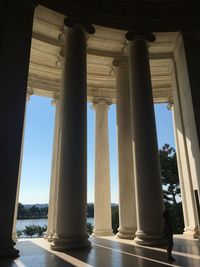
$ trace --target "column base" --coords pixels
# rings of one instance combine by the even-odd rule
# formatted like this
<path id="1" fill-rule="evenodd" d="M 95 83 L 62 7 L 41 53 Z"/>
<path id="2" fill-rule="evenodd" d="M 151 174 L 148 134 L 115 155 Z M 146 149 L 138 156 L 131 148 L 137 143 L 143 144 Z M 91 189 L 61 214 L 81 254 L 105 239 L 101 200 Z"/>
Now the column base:
<path id="1" fill-rule="evenodd" d="M 48 231 L 44 232 L 44 239 L 47 239 L 49 235 L 49 231 L 47 230 Z"/>
<path id="2" fill-rule="evenodd" d="M 119 238 L 124 239 L 134 239 L 135 237 L 135 235 L 136 229 L 130 228 L 125 228 L 119 227 L 118 230 L 119 232 L 115 235 Z"/>
<path id="3" fill-rule="evenodd" d="M 144 246 L 161 247 L 165 246 L 166 245 L 166 241 L 167 240 L 163 239 L 163 233 L 146 233 L 142 231 L 137 231 L 136 234 L 136 236 L 134 240 L 137 244 Z"/>
<path id="4" fill-rule="evenodd" d="M 46 238 L 48 242 L 50 242 L 54 241 L 53 237 L 51 236 L 49 236 Z"/>
<path id="5" fill-rule="evenodd" d="M 54 240 L 53 236 L 54 238 L 55 231 L 54 230 L 50 230 L 46 236 L 45 235 L 45 239 L 46 239 L 50 242 L 52 242 Z"/>
<path id="6" fill-rule="evenodd" d="M 13 259 L 13 260 L 19 257 L 19 250 L 15 249 L 14 246 L 16 244 L 13 240 L 9 239 L 5 240 L 7 239 L 0 239 L 0 259 Z"/>
<path id="7" fill-rule="evenodd" d="M 183 235 L 189 238 L 194 239 L 198 239 L 200 234 L 197 227 L 193 228 L 194 227 L 186 227 L 184 230 Z"/>
<path id="8" fill-rule="evenodd" d="M 59 237 L 54 235 L 53 240 L 51 244 L 51 249 L 56 251 L 60 251 L 62 252 L 75 249 L 80 249 L 87 248 L 91 247 L 91 243 L 88 239 L 88 237 L 87 235 L 79 238 L 77 237 L 65 238 Z"/>
<path id="9" fill-rule="evenodd" d="M 92 235 L 93 236 L 98 236 L 96 237 L 101 236 L 113 236 L 114 235 L 111 229 L 97 229 L 99 230 L 95 229 L 94 228 Z"/>

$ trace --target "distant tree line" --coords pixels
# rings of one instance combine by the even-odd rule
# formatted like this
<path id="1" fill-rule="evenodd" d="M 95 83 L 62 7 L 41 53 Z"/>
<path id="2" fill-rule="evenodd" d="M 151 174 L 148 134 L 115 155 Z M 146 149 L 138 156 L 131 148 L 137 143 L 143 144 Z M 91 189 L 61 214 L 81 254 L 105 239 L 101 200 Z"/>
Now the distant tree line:
<path id="1" fill-rule="evenodd" d="M 17 219 L 34 219 L 47 218 L 48 214 L 48 206 L 44 207 L 38 207 L 35 205 L 29 207 L 25 207 L 27 206 L 20 203 L 18 203 L 18 212 Z"/>
<path id="2" fill-rule="evenodd" d="M 87 217 L 90 218 L 94 218 L 94 204 L 92 203 L 88 203 L 87 206 Z"/>
<path id="3" fill-rule="evenodd" d="M 36 205 L 29 206 L 18 203 L 18 213 L 17 218 L 18 220 L 23 219 L 36 219 L 47 218 L 48 216 L 48 205 L 43 207 L 40 207 Z M 92 218 L 94 217 L 94 204 L 92 203 L 88 203 L 87 206 L 87 217 Z"/>

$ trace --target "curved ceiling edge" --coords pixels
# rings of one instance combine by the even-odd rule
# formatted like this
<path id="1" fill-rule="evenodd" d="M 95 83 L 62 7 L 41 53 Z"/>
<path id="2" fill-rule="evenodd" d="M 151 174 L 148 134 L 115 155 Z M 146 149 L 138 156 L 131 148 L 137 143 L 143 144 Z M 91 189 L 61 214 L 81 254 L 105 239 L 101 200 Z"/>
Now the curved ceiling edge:
<path id="1" fill-rule="evenodd" d="M 147 3 L 139 4 L 135 2 L 128 6 L 128 13 L 126 8 L 120 8 L 120 2 L 122 6 L 123 1 L 117 1 L 118 5 L 117 7 L 105 6 L 102 8 L 94 5 L 93 8 L 81 3 L 77 4 L 78 1 L 54 0 L 39 0 L 40 4 L 48 8 L 68 16 L 74 17 L 90 23 L 107 27 L 129 30 L 130 29 L 141 31 L 151 31 L 155 32 L 164 31 L 176 31 L 194 29 L 200 29 L 200 22 L 199 17 L 200 9 L 200 5 L 199 1 L 181 2 L 171 2 L 159 4 L 145 4 Z"/>

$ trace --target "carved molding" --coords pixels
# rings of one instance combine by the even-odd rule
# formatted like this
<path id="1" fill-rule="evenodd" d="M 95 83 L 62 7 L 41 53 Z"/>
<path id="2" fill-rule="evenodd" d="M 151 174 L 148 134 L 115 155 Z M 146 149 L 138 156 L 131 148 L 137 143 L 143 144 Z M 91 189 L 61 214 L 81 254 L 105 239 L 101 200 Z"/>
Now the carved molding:
<path id="1" fill-rule="evenodd" d="M 128 31 L 126 34 L 126 39 L 129 41 L 141 40 L 145 40 L 149 42 L 154 42 L 156 39 L 155 35 L 152 33 L 146 32 L 142 32 Z"/>
<path id="2" fill-rule="evenodd" d="M 120 56 L 122 57 L 116 57 L 113 61 L 113 65 L 114 67 L 127 66 L 129 65 L 129 58 L 124 56 L 125 57 Z"/>
<path id="3" fill-rule="evenodd" d="M 68 27 L 72 28 L 73 27 L 77 29 L 84 30 L 89 34 L 93 34 L 95 33 L 95 29 L 93 25 L 82 20 L 71 18 L 73 17 L 66 17 L 64 20 L 64 24 L 67 28 Z"/>
<path id="4" fill-rule="evenodd" d="M 27 103 L 30 99 L 30 96 L 34 94 L 34 91 L 32 87 L 28 86 L 27 90 L 26 99 Z"/>
<path id="5" fill-rule="evenodd" d="M 112 104 L 112 102 L 110 98 L 94 98 L 93 101 L 94 106 L 100 104 L 107 105 L 108 106 Z"/>
<path id="6" fill-rule="evenodd" d="M 172 110 L 172 108 L 174 104 L 174 101 L 172 96 L 169 100 L 168 105 L 167 103 L 167 108 L 168 110 Z"/>

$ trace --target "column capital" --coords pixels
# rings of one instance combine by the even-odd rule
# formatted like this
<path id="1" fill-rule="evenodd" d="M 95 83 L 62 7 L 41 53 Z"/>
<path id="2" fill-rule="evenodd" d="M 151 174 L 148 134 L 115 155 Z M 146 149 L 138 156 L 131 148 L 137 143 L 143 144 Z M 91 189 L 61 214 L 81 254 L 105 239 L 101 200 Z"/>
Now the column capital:
<path id="1" fill-rule="evenodd" d="M 64 59 L 66 55 L 64 54 L 66 54 L 65 51 L 64 46 L 59 52 L 58 58 L 55 64 L 56 67 L 58 68 L 62 68 L 64 65 Z"/>
<path id="2" fill-rule="evenodd" d="M 124 56 L 119 56 L 121 57 L 116 57 L 113 61 L 112 63 L 114 67 L 127 66 L 128 66 L 129 62 L 128 59 L 128 57 Z"/>
<path id="3" fill-rule="evenodd" d="M 32 87 L 29 86 L 27 90 L 26 99 L 26 101 L 29 101 L 30 100 L 30 96 L 33 95 L 34 91 L 33 91 Z"/>
<path id="4" fill-rule="evenodd" d="M 65 55 L 64 56 L 64 51 L 61 50 L 57 60 L 55 64 L 57 68 L 62 68 L 64 63 L 64 59 Z"/>
<path id="5" fill-rule="evenodd" d="M 116 69 L 114 65 L 112 64 L 110 67 L 109 75 L 115 77 L 116 75 Z"/>
<path id="6" fill-rule="evenodd" d="M 94 34 L 95 33 L 95 29 L 93 25 L 89 23 L 80 21 L 81 20 L 70 18 L 72 17 L 66 17 L 64 20 L 64 25 L 69 28 L 75 27 L 75 28 L 79 29 L 84 30 L 88 33 L 90 34 Z"/>
<path id="7" fill-rule="evenodd" d="M 171 111 L 173 106 L 174 106 L 174 103 L 173 98 L 170 98 L 168 104 L 167 105 L 167 109 Z"/>
<path id="8" fill-rule="evenodd" d="M 141 40 L 145 40 L 149 42 L 154 42 L 156 39 L 155 35 L 153 33 L 137 32 L 132 31 L 128 31 L 126 34 L 126 38 L 128 41 Z"/>
<path id="9" fill-rule="evenodd" d="M 57 68 L 62 68 L 63 66 L 63 60 L 65 56 L 64 41 L 65 31 L 64 29 L 59 33 L 57 38 L 61 45 L 61 48 L 59 52 L 58 59 L 55 64 Z"/>
<path id="10" fill-rule="evenodd" d="M 93 101 L 93 105 L 102 104 L 104 104 L 108 106 L 112 104 L 112 103 L 111 99 L 107 98 L 94 98 Z"/>
<path id="11" fill-rule="evenodd" d="M 53 96 L 53 98 L 51 102 L 52 105 L 55 106 L 56 106 L 59 99 L 60 93 L 59 92 L 55 92 Z"/>
<path id="12" fill-rule="evenodd" d="M 128 42 L 125 38 L 123 45 L 121 49 L 121 55 L 124 56 L 128 56 Z"/>

